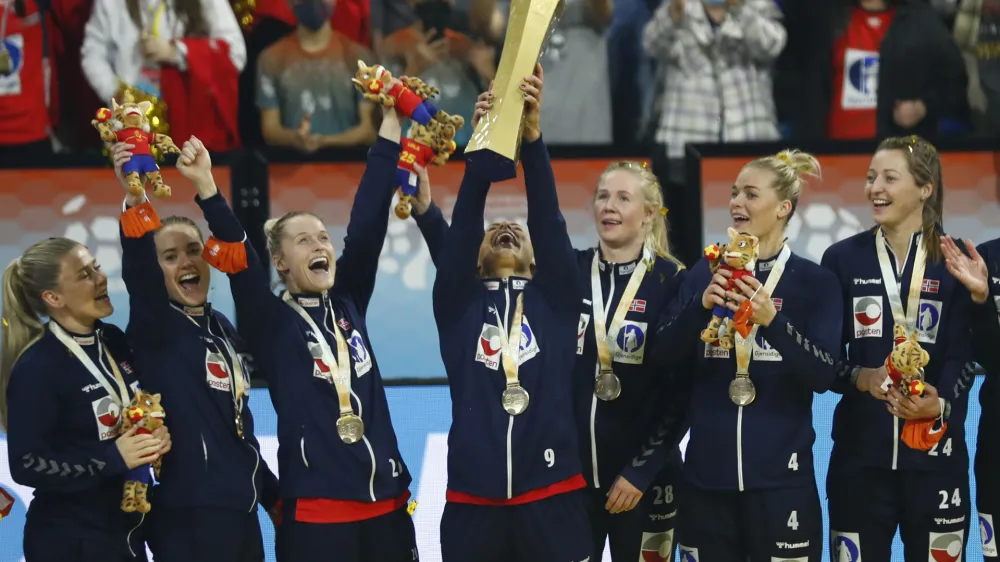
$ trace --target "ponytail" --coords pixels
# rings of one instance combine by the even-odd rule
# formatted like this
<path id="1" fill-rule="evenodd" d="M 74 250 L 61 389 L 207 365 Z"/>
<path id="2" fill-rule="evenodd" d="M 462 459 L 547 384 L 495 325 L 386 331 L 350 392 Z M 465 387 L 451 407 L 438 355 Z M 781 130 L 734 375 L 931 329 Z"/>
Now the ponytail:
<path id="1" fill-rule="evenodd" d="M 78 242 L 65 238 L 48 238 L 29 247 L 22 256 L 9 264 L 2 274 L 2 319 L 0 343 L 0 428 L 7 431 L 7 391 L 14 365 L 23 353 L 43 335 L 45 327 L 41 320 L 47 309 L 41 296 L 44 291 L 55 289 L 59 282 L 63 257 L 79 246 Z"/>

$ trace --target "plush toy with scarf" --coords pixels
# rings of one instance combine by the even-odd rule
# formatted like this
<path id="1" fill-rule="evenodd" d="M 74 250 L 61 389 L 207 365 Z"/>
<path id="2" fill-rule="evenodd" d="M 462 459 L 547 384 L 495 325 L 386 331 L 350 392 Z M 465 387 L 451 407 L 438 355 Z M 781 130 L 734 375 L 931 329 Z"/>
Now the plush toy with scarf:
<path id="1" fill-rule="evenodd" d="M 928 352 L 919 345 L 917 331 L 909 335 L 903 326 L 895 325 L 894 330 L 894 348 L 884 362 L 884 367 L 889 377 L 882 386 L 884 391 L 893 386 L 905 396 L 916 398 L 924 396 L 925 389 L 924 378 L 924 369 L 930 360 Z M 948 427 L 942 414 L 940 418 L 906 420 L 904 424 L 901 439 L 910 448 L 926 451 L 931 449 L 940 441 Z"/>
<path id="2" fill-rule="evenodd" d="M 740 233 L 731 227 L 727 230 L 730 241 L 726 246 L 712 245 L 704 249 L 704 255 L 709 262 L 710 269 L 713 274 L 722 269 L 731 271 L 727 291 L 738 291 L 734 281 L 747 277 L 752 277 L 759 252 L 759 242 L 757 237 L 744 233 Z M 725 306 L 715 305 L 709 325 L 701 333 L 701 340 L 710 344 L 718 342 L 723 349 L 732 349 L 735 344 L 734 333 L 737 327 L 733 311 Z M 745 337 L 749 334 L 746 314 L 742 314 L 740 320 L 741 334 Z"/>
<path id="3" fill-rule="evenodd" d="M 352 81 L 358 91 L 368 100 L 387 107 L 394 107 L 404 116 L 430 129 L 434 135 L 450 140 L 454 138 L 455 134 L 464 124 L 464 118 L 457 115 L 450 115 L 432 104 L 427 100 L 437 95 L 439 91 L 415 77 L 402 77 L 398 80 L 393 80 L 392 74 L 381 65 L 367 66 L 363 61 L 358 60 L 358 70 Z"/>
<path id="4" fill-rule="evenodd" d="M 452 140 L 433 134 L 431 130 L 417 123 L 413 123 L 406 138 L 402 139 L 402 147 L 397 166 L 397 173 L 396 178 L 399 189 L 399 199 L 395 209 L 395 214 L 402 219 L 407 219 L 411 213 L 411 201 L 417 195 L 419 184 L 419 179 L 415 166 L 426 167 L 432 164 L 436 166 L 443 166 L 456 149 L 456 143 Z"/>

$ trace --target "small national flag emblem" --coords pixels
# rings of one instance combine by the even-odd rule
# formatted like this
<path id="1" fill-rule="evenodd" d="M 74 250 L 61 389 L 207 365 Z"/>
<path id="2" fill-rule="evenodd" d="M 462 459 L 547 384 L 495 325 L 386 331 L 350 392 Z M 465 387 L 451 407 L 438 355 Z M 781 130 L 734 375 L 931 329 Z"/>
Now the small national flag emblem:
<path id="1" fill-rule="evenodd" d="M 646 309 L 647 300 L 636 299 L 632 301 L 632 302 L 629 308 L 629 312 L 637 312 L 644 313 Z"/>
<path id="2" fill-rule="evenodd" d="M 345 331 L 349 331 L 350 329 L 350 323 L 344 318 L 340 318 L 342 319 L 338 319 L 337 323 L 340 328 Z"/>
<path id="3" fill-rule="evenodd" d="M 775 308 L 775 310 L 780 311 L 782 308 L 782 299 L 780 298 L 772 298 L 772 302 Z"/>
<path id="4" fill-rule="evenodd" d="M 930 280 L 926 279 L 922 281 L 921 291 L 927 293 L 931 293 L 935 294 L 939 292 L 940 282 L 937 280 Z"/>

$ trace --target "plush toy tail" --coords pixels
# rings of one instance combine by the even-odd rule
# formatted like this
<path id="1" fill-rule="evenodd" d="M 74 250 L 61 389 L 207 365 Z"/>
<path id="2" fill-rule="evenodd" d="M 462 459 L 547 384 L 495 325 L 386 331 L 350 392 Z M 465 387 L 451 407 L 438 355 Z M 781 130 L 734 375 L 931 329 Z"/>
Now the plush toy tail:
<path id="1" fill-rule="evenodd" d="M 935 430 L 934 428 L 938 421 L 937 419 L 925 419 L 923 420 L 907 420 L 904 425 L 901 439 L 907 446 L 913 449 L 925 451 L 932 449 L 941 439 L 947 430 L 947 422 L 942 422 L 939 428 Z"/>
<path id="2" fill-rule="evenodd" d="M 162 224 L 155 210 L 148 201 L 130 208 L 120 214 L 120 221 L 123 233 L 129 238 L 139 238 L 149 232 L 155 231 L 160 228 Z"/>
<path id="3" fill-rule="evenodd" d="M 733 321 L 735 330 L 744 338 L 748 337 L 752 329 L 752 324 L 749 320 L 752 313 L 752 307 L 751 302 L 748 298 L 741 305 L 736 313 L 735 313 Z"/>
<path id="4" fill-rule="evenodd" d="M 248 259 L 246 249 L 244 242 L 226 242 L 219 240 L 213 236 L 206 242 L 202 255 L 203 259 L 210 265 L 223 273 L 232 274 L 238 273 L 248 268 Z"/>

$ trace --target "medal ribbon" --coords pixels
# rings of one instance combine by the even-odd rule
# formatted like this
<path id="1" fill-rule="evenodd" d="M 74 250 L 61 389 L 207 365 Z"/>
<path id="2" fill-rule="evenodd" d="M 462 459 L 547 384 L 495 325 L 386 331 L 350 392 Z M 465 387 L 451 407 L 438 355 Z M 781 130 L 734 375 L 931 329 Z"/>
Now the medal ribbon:
<path id="1" fill-rule="evenodd" d="M 749 376 L 749 365 L 752 358 L 752 349 L 760 324 L 755 324 L 747 338 L 743 338 L 739 332 L 734 332 L 737 368 L 737 376 Z M 786 264 L 791 255 L 791 249 L 785 244 L 782 249 L 762 288 L 771 298 L 778 283 L 783 275 Z"/>
<path id="2" fill-rule="evenodd" d="M 286 291 L 282 296 L 283 300 L 291 307 L 304 319 L 319 341 L 323 356 L 322 360 L 327 368 L 326 374 L 327 378 L 334 386 L 337 392 L 339 405 L 339 410 L 341 417 L 355 414 L 350 400 L 351 384 L 351 371 L 350 356 L 347 344 L 338 324 L 335 314 L 329 308 L 324 297 L 323 301 L 324 311 L 324 325 L 327 312 L 332 313 L 334 327 L 332 331 L 337 347 L 337 356 L 334 357 L 332 350 L 319 328 L 305 309 Z"/>
<path id="3" fill-rule="evenodd" d="M 519 386 L 518 372 L 522 331 L 523 305 L 523 291 L 517 298 L 515 310 L 511 323 L 509 335 L 504 331 L 504 323 L 499 314 L 498 308 L 494 306 L 494 310 L 501 333 L 501 358 L 508 387 Z"/>
<path id="4" fill-rule="evenodd" d="M 246 389 L 247 383 L 240 359 L 224 333 L 220 337 L 225 348 L 225 353 L 219 353 L 226 364 L 228 379 L 230 383 L 234 406 L 235 423 L 240 437 L 243 437 L 243 423 L 241 415 L 243 407 L 241 397 L 247 394 Z M 200 330 L 202 329 L 198 322 L 179 307 L 171 303 L 172 307 L 182 314 Z M 214 336 L 210 327 L 211 320 L 210 316 L 206 315 L 206 324 L 209 335 Z"/>
<path id="5" fill-rule="evenodd" d="M 102 344 L 99 334 L 95 332 L 95 341 L 98 347 L 98 357 L 103 354 L 109 363 L 113 372 L 113 376 L 106 372 L 103 365 L 98 366 L 74 339 L 60 326 L 54 322 L 49 322 L 49 328 L 53 333 L 85 367 L 90 373 L 107 392 L 112 399 L 119 407 L 121 411 L 131 403 L 127 386 L 111 354 Z M 118 391 L 110 384 L 111 379 L 115 381 Z"/>
<path id="6" fill-rule="evenodd" d="M 880 227 L 876 233 L 876 248 L 886 294 L 890 304 L 893 317 L 895 324 L 905 328 L 908 336 L 914 332 L 919 310 L 919 302 L 926 266 L 926 251 L 922 243 L 922 236 L 917 237 L 917 251 L 908 290 L 907 310 L 903 311 L 900 289 L 904 266 L 900 268 L 898 277 L 894 272 L 887 250 L 883 231 Z M 910 255 L 908 246 L 906 256 Z"/>
<path id="7" fill-rule="evenodd" d="M 629 308 L 653 259 L 652 253 L 644 248 L 641 260 L 637 263 L 623 292 L 610 325 L 606 329 L 606 321 L 607 309 L 604 302 L 599 271 L 599 252 L 595 251 L 591 269 L 592 304 L 595 334 L 595 340 L 600 368 L 600 372 L 612 372 L 612 366 L 611 341 L 615 341 L 623 323 Z M 609 295 L 609 305 L 613 295 Z M 611 275 L 616 275 L 612 268 Z"/>
<path id="8" fill-rule="evenodd" d="M 150 35 L 153 37 L 160 38 L 159 27 L 165 11 L 165 0 L 161 0 L 157 2 L 148 10 L 151 14 Z"/>

